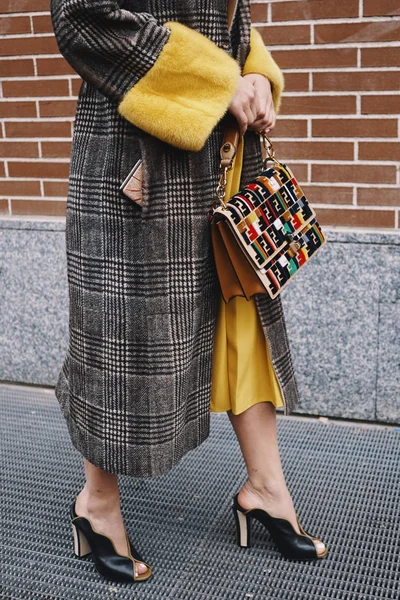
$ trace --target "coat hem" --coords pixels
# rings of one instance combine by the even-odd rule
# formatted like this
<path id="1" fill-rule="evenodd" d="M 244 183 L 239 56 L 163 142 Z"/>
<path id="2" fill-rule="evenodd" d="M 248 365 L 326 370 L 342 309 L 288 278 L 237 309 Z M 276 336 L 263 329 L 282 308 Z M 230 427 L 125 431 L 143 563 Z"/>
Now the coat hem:
<path id="1" fill-rule="evenodd" d="M 122 467 L 114 467 L 101 459 L 100 453 L 97 454 L 91 443 L 85 442 L 86 432 L 78 426 L 75 421 L 71 416 L 69 410 L 69 384 L 64 365 L 59 375 L 55 390 L 55 395 L 60 405 L 61 411 L 66 423 L 70 439 L 72 444 L 77 451 L 93 465 L 109 473 L 139 478 L 147 478 L 161 476 L 166 474 L 173 469 L 190 450 L 193 450 L 202 444 L 210 435 L 210 421 L 208 418 L 208 425 L 200 431 L 197 438 L 187 438 L 184 446 L 178 445 L 179 451 L 173 457 L 171 461 L 161 467 L 142 471 L 132 470 Z"/>

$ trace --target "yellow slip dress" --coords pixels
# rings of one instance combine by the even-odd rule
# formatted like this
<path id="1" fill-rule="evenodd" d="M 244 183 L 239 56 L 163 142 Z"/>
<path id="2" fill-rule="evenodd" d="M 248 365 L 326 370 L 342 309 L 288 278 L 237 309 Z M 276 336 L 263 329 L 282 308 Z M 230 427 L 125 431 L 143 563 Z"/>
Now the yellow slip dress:
<path id="1" fill-rule="evenodd" d="M 239 414 L 256 403 L 266 401 L 272 402 L 276 408 L 284 405 L 279 385 L 270 358 L 268 346 L 262 327 L 254 300 L 248 301 L 243 297 L 235 297 L 227 305 L 220 294 L 213 353 L 211 401 L 210 406 L 211 412 L 219 412 L 231 410 L 235 414 Z M 232 170 L 228 172 L 227 177 L 226 198 L 230 197 L 239 190 L 243 155 L 243 138 L 241 135 Z"/>

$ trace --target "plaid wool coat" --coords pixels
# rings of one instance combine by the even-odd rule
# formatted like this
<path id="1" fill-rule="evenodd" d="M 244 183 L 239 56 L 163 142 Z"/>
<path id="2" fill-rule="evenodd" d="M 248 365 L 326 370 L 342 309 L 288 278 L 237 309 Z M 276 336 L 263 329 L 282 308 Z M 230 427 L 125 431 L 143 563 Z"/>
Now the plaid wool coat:
<path id="1" fill-rule="evenodd" d="M 277 111 L 283 78 L 250 21 L 250 0 L 238 0 L 232 26 L 227 25 L 227 0 L 52 0 L 52 20 L 60 51 L 83 79 L 78 102 L 72 149 L 66 223 L 66 241 L 70 310 L 69 315 L 69 346 L 55 389 L 74 446 L 91 462 L 106 471 L 140 477 L 159 475 L 171 469 L 185 453 L 201 444 L 209 436 L 213 339 L 220 291 L 213 258 L 208 211 L 215 194 L 224 120 L 240 74 L 257 71 L 270 77 Z M 255 300 L 285 404 L 285 414 L 290 414 L 299 399 L 281 301 L 260 295 Z M 249 129 L 244 138 L 243 183 L 258 175 L 262 165 L 259 137 Z M 119 187 L 139 157 L 143 160 L 143 201 L 141 206 L 120 194 Z"/>

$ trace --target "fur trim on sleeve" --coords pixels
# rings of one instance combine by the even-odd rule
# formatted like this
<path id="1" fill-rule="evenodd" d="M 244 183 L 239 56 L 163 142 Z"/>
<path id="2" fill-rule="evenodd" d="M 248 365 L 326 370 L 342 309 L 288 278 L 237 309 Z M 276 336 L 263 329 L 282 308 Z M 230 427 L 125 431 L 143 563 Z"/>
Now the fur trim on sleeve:
<path id="1" fill-rule="evenodd" d="M 167 22 L 163 25 L 171 30 L 170 36 L 152 67 L 146 73 L 124 96 L 118 107 L 119 113 L 129 121 L 141 129 L 178 148 L 193 151 L 200 151 L 213 129 L 226 112 L 236 89 L 240 73 L 240 66 L 232 57 L 201 33 L 177 22 Z"/>
<path id="2" fill-rule="evenodd" d="M 245 62 L 242 72 L 243 76 L 250 73 L 254 73 L 261 74 L 267 77 L 271 83 L 274 106 L 277 115 L 279 111 L 281 102 L 281 95 L 284 89 L 284 78 L 282 72 L 265 46 L 264 42 L 259 32 L 253 27 L 251 27 L 250 38 L 250 51 Z"/>

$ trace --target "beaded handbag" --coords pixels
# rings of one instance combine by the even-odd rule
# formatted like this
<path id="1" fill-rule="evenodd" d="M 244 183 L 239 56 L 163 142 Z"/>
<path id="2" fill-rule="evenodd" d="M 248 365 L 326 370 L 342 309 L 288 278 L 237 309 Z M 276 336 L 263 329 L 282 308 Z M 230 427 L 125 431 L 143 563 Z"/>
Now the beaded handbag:
<path id="1" fill-rule="evenodd" d="M 226 303 L 235 296 L 243 296 L 250 300 L 253 295 L 259 293 L 275 298 L 294 276 L 316 253 L 326 241 L 316 217 L 316 213 L 307 200 L 291 170 L 275 158 L 275 153 L 271 142 L 264 132 L 260 132 L 265 154 L 262 172 L 229 199 L 225 200 L 226 175 L 232 167 L 238 144 L 239 134 L 237 127 L 229 126 L 225 129 L 224 139 L 221 148 L 220 180 L 216 192 L 217 199 L 213 203 L 209 214 L 215 262 L 223 298 Z"/>

